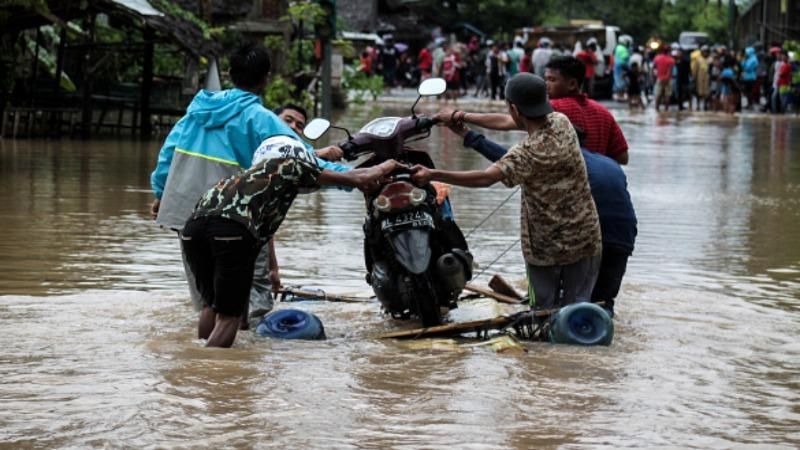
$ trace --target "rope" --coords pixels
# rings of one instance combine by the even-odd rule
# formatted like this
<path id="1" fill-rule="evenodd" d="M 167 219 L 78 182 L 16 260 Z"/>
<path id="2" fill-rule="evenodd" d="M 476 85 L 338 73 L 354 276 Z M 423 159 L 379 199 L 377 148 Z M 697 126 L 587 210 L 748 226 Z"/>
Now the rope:
<path id="1" fill-rule="evenodd" d="M 517 187 L 514 191 L 513 190 L 509 196 L 504 200 L 492 211 L 477 225 L 467 234 L 465 238 L 469 238 L 473 232 L 479 228 L 492 216 L 503 206 L 519 191 L 520 187 Z"/>
<path id="2" fill-rule="evenodd" d="M 488 265 L 479 272 L 476 276 L 472 278 L 472 282 L 478 278 L 509 251 L 520 242 L 521 238 L 518 238 Z"/>

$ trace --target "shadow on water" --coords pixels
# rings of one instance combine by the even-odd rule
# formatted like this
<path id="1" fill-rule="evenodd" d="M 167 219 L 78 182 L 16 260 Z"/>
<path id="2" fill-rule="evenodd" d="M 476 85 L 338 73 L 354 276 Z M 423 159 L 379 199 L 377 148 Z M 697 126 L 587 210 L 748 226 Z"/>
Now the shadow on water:
<path id="1" fill-rule="evenodd" d="M 375 340 L 373 335 L 397 326 L 381 315 L 376 304 L 298 303 L 324 319 L 328 342 L 271 342 L 245 332 L 230 351 L 206 350 L 194 336 L 195 317 L 188 304 L 175 234 L 156 228 L 149 218 L 149 177 L 161 143 L 117 140 L 82 141 L 0 140 L 0 213 L 4 217 L 0 253 L 0 377 L 0 447 L 179 446 L 388 448 L 399 447 L 518 448 L 572 446 L 734 447 L 744 445 L 794 448 L 800 441 L 800 346 L 795 342 L 800 328 L 800 122 L 786 118 L 615 112 L 631 145 L 631 162 L 626 171 L 639 218 L 639 237 L 619 302 L 615 344 L 605 349 L 529 344 L 526 355 L 495 354 L 487 350 L 446 352 Z M 366 292 L 361 251 L 363 200 L 358 194 L 329 189 L 299 197 L 277 237 L 283 282 L 342 292 Z M 478 264 L 486 265 L 518 238 L 519 200 L 514 198 L 469 239 Z M 475 170 L 488 164 L 447 130 L 435 129 L 430 139 L 419 142 L 441 167 Z M 485 190 L 452 189 L 456 215 L 466 233 L 511 192 L 497 185 Z M 491 268 L 524 286 L 523 260 L 517 247 Z M 375 116 L 375 111 L 354 109 L 338 123 L 355 130 Z M 493 302 L 464 303 L 457 314 L 496 315 Z M 521 133 L 486 133 L 509 147 L 523 137 Z M 406 109 L 386 107 L 385 114 L 405 114 Z"/>

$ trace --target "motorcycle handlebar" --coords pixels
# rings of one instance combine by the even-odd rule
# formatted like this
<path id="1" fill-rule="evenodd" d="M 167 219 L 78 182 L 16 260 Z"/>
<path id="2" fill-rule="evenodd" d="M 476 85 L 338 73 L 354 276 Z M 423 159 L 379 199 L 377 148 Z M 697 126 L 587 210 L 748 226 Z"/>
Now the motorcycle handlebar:
<path id="1" fill-rule="evenodd" d="M 422 117 L 418 120 L 417 127 L 420 130 L 427 130 L 431 128 L 440 122 L 439 120 L 435 118 Z"/>
<path id="2" fill-rule="evenodd" d="M 349 161 L 357 159 L 360 146 L 351 140 L 347 140 L 339 145 L 343 152 L 343 158 Z M 435 118 L 422 117 L 417 120 L 415 128 L 418 131 L 427 131 L 441 121 Z"/>

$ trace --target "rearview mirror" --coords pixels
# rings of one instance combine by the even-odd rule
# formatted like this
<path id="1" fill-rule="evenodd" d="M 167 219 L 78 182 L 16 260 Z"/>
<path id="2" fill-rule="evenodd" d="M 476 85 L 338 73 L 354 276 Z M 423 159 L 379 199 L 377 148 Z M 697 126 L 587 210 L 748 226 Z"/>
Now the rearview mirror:
<path id="1" fill-rule="evenodd" d="M 303 135 L 310 140 L 316 140 L 324 134 L 329 129 L 331 125 L 329 121 L 325 119 L 321 118 L 316 118 L 307 124 L 303 130 Z"/>
<path id="2" fill-rule="evenodd" d="M 447 86 L 445 80 L 441 78 L 428 78 L 421 83 L 418 88 L 418 94 L 421 96 L 437 96 L 443 94 L 446 90 Z"/>

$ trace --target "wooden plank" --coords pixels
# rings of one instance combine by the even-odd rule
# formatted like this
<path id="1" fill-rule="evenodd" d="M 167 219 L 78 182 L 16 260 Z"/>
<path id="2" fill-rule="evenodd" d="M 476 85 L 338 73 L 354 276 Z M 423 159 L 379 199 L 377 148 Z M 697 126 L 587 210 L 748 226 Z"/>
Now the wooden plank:
<path id="1" fill-rule="evenodd" d="M 466 290 L 477 293 L 482 295 L 496 300 L 503 303 L 512 304 L 520 304 L 522 299 L 510 297 L 496 292 L 487 288 L 482 287 L 467 283 L 465 287 Z"/>
<path id="2" fill-rule="evenodd" d="M 363 297 L 343 296 L 328 294 L 321 290 L 307 290 L 292 288 L 285 288 L 278 293 L 282 296 L 289 295 L 310 299 L 324 301 L 354 303 L 366 303 L 374 301 L 370 298 Z"/>
<path id="3" fill-rule="evenodd" d="M 521 294 L 500 275 L 494 275 L 491 279 L 488 284 L 491 289 L 500 294 L 517 299 L 522 300 L 523 295 Z"/>
<path id="4" fill-rule="evenodd" d="M 380 334 L 375 337 L 379 339 L 412 339 L 460 335 L 465 333 L 482 331 L 488 329 L 499 329 L 509 325 L 512 321 L 516 319 L 517 315 L 510 316 L 499 316 L 494 318 L 464 322 L 448 324 L 425 328 L 420 328 L 401 330 Z M 532 317 L 539 318 L 545 318 L 549 317 L 561 309 L 555 308 L 553 309 L 541 310 L 531 312 Z M 597 302 L 601 307 L 605 302 Z"/>

